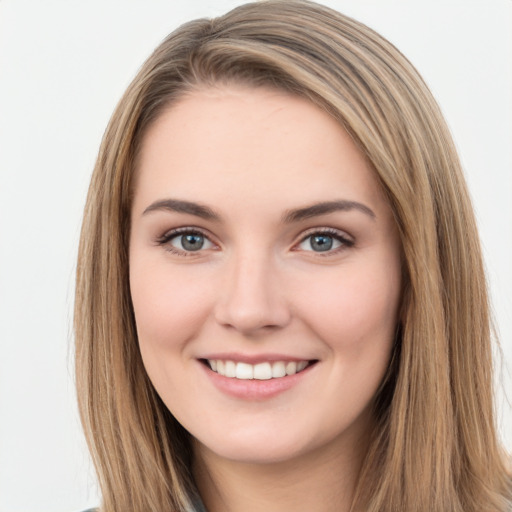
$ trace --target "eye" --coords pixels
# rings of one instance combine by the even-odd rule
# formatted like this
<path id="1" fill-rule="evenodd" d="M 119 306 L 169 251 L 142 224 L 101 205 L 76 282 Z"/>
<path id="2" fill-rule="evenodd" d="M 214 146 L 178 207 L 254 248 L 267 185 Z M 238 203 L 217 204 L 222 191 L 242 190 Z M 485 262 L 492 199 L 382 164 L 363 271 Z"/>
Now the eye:
<path id="1" fill-rule="evenodd" d="M 322 253 L 335 252 L 339 249 L 353 246 L 354 242 L 337 230 L 328 230 L 326 231 L 319 231 L 308 234 L 297 246 L 299 250 Z"/>
<path id="2" fill-rule="evenodd" d="M 158 240 L 158 244 L 165 246 L 167 250 L 176 254 L 185 255 L 203 250 L 215 248 L 215 246 L 206 235 L 199 231 L 187 228 L 174 230 L 165 234 L 165 235 Z"/>

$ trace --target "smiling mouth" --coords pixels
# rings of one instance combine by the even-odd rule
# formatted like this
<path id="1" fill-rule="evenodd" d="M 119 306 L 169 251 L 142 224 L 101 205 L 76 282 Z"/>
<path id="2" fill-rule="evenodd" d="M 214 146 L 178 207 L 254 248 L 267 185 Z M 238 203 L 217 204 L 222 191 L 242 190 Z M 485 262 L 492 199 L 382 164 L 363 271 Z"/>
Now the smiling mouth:
<path id="1" fill-rule="evenodd" d="M 299 373 L 317 362 L 317 360 L 287 361 L 264 362 L 256 364 L 251 364 L 243 362 L 236 362 L 231 360 L 209 359 L 205 359 L 201 361 L 214 372 L 222 376 L 229 378 L 235 378 L 241 380 L 268 380 L 281 378 Z"/>

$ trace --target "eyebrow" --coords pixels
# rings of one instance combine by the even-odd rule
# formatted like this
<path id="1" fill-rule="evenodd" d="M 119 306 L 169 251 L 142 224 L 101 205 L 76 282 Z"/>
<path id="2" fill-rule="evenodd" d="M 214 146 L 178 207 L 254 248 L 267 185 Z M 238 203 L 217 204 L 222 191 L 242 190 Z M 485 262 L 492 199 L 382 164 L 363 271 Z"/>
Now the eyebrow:
<path id="1" fill-rule="evenodd" d="M 336 200 L 332 201 L 319 202 L 306 207 L 289 210 L 283 215 L 283 223 L 291 223 L 322 215 L 324 215 L 338 211 L 346 211 L 357 210 L 367 215 L 374 220 L 376 217 L 375 213 L 367 206 L 359 202 L 346 200 Z M 143 215 L 155 211 L 161 210 L 189 214 L 208 220 L 221 221 L 221 216 L 209 207 L 198 203 L 184 200 L 172 199 L 163 199 L 154 202 L 144 210 Z"/>
<path id="2" fill-rule="evenodd" d="M 358 202 L 346 200 L 336 200 L 334 201 L 320 202 L 307 207 L 290 210 L 283 216 L 284 223 L 291 223 L 317 216 L 324 215 L 338 211 L 346 211 L 357 210 L 367 215 L 375 221 L 376 215 L 368 206 Z"/>
<path id="3" fill-rule="evenodd" d="M 153 211 L 164 210 L 181 213 L 189 214 L 208 220 L 220 220 L 220 215 L 207 206 L 194 202 L 175 199 L 162 199 L 154 202 L 144 210 L 142 216 Z"/>

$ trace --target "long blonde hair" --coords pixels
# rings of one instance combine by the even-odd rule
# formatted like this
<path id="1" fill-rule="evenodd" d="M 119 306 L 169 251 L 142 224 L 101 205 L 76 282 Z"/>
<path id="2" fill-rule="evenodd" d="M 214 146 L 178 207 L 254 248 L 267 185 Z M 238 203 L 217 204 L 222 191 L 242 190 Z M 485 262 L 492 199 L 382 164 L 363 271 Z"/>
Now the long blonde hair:
<path id="1" fill-rule="evenodd" d="M 148 127 L 168 105 L 193 88 L 232 82 L 274 87 L 309 99 L 340 122 L 367 157 L 391 205 L 400 234 L 404 261 L 403 305 L 398 335 L 388 373 L 374 401 L 375 429 L 360 476 L 352 509 L 374 512 L 461 512 L 504 511 L 510 503 L 511 479 L 505 467 L 494 424 L 490 322 L 485 278 L 473 212 L 456 151 L 437 105 L 416 70 L 395 47 L 366 26 L 325 7 L 304 0 L 271 0 L 244 5 L 219 18 L 189 22 L 170 35 L 150 56 L 121 99 L 106 130 L 90 186 L 82 228 L 77 275 L 75 316 L 77 388 L 82 421 L 101 485 L 104 512 L 187 510 L 196 491 L 190 471 L 189 437 L 160 400 L 146 375 L 138 348 L 128 280 L 128 247 L 132 190 L 138 150 Z"/>

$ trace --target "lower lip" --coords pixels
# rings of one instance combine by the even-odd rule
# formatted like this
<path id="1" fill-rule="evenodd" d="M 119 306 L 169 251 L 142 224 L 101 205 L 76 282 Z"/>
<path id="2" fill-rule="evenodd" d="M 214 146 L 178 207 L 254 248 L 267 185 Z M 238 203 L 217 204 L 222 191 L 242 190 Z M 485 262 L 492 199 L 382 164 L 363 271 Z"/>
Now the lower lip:
<path id="1" fill-rule="evenodd" d="M 231 378 L 220 375 L 212 370 L 204 364 L 200 363 L 204 371 L 215 387 L 225 394 L 238 399 L 251 400 L 258 401 L 272 398 L 292 388 L 300 383 L 310 372 L 316 365 L 316 363 L 309 366 L 300 372 L 293 375 L 265 380 L 250 379 L 244 380 L 235 378 Z"/>

